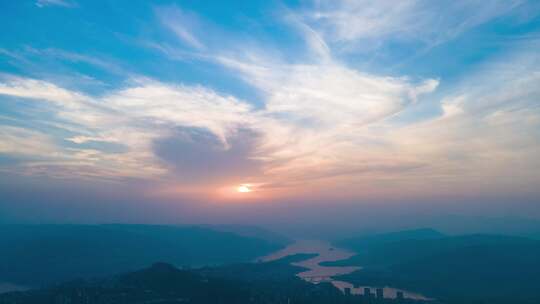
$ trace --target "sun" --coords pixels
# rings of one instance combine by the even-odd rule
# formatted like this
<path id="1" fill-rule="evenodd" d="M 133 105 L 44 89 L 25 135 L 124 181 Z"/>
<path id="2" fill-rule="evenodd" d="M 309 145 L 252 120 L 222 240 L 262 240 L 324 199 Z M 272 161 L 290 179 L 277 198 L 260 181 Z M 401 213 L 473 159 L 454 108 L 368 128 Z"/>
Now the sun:
<path id="1" fill-rule="evenodd" d="M 248 193 L 252 191 L 249 186 L 250 185 L 241 185 L 237 188 L 237 192 L 244 193 Z"/>

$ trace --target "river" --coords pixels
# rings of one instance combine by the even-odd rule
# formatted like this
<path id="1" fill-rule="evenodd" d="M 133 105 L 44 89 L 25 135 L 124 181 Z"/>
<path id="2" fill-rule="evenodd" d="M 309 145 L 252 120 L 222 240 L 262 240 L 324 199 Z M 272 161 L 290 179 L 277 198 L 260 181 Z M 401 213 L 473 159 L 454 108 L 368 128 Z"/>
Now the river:
<path id="1" fill-rule="evenodd" d="M 309 269 L 296 275 L 301 278 L 312 283 L 329 282 L 331 283 L 342 291 L 346 288 L 350 288 L 352 294 L 363 294 L 364 287 L 374 288 L 370 286 L 354 286 L 349 282 L 332 279 L 333 277 L 353 272 L 362 268 L 355 266 L 335 266 L 331 267 L 321 266 L 320 263 L 347 259 L 355 254 L 354 252 L 341 248 L 334 247 L 328 242 L 317 240 L 300 240 L 283 249 L 264 257 L 259 260 L 264 261 L 270 261 L 291 255 L 304 253 L 317 254 L 317 256 L 303 261 L 292 263 L 294 265 L 301 266 Z M 383 292 L 385 298 L 395 298 L 398 291 L 402 291 L 406 298 L 421 300 L 429 300 L 429 298 L 417 293 L 385 286 Z"/>

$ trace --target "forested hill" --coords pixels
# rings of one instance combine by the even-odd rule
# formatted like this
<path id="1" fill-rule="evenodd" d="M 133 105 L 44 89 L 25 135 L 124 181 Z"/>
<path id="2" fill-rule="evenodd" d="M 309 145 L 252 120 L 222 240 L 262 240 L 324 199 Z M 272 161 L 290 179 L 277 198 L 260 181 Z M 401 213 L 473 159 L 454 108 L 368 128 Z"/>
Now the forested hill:
<path id="1" fill-rule="evenodd" d="M 307 255 L 297 255 L 273 262 L 230 265 L 224 268 L 211 268 L 182 270 L 165 263 L 157 263 L 150 267 L 136 271 L 95 280 L 79 280 L 57 285 L 52 287 L 29 291 L 0 294 L 0 304 L 8 303 L 29 304 L 55 304 L 59 303 L 82 304 L 92 303 L 97 304 L 145 304 L 149 303 L 236 304 L 373 304 L 375 298 L 344 294 L 329 283 L 311 284 L 294 275 L 303 269 L 290 265 L 291 261 L 300 260 L 311 257 Z M 423 302 L 411 300 L 401 301 L 393 299 L 377 299 L 377 303 L 403 303 L 414 304 Z"/>
<path id="2" fill-rule="evenodd" d="M 446 236 L 444 234 L 436 230 L 429 228 L 422 228 L 418 229 L 406 230 L 401 231 L 385 233 L 365 235 L 337 241 L 336 245 L 350 249 L 354 251 L 361 251 L 367 246 L 371 246 L 384 243 L 408 240 L 425 240 L 438 239 Z"/>
<path id="3" fill-rule="evenodd" d="M 360 270 L 339 278 L 360 285 L 386 285 L 416 291 L 449 303 L 469 303 L 481 301 L 488 303 L 540 303 L 540 293 L 537 288 L 540 284 L 540 241 L 525 238 L 496 235 L 467 235 L 426 239 L 409 239 L 386 241 L 366 242 L 362 248 L 357 248 L 358 254 L 347 260 L 325 264 L 330 265 L 350 265 L 363 266 Z"/>
<path id="4" fill-rule="evenodd" d="M 32 286 L 62 281 L 77 278 L 84 278 L 107 275 L 139 269 L 156 261 L 162 261 L 179 266 L 198 266 L 246 262 L 281 248 L 283 245 L 252 237 L 248 237 L 228 232 L 219 231 L 209 228 L 182 226 L 129 225 L 115 224 L 113 225 L 5 225 L 0 227 L 0 243 L 3 244 L 0 253 L 0 281 Z"/>

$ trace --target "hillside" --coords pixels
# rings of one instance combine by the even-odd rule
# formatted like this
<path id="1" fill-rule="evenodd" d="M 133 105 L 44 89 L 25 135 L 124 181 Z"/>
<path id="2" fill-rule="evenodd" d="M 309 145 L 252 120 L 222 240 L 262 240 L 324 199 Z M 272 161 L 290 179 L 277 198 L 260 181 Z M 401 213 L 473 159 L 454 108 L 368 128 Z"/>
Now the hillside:
<path id="1" fill-rule="evenodd" d="M 435 230 L 428 228 L 421 228 L 423 229 L 418 229 L 379 234 L 369 235 L 341 240 L 334 243 L 338 246 L 346 248 L 356 252 L 357 254 L 348 259 L 334 262 L 327 262 L 322 264 L 326 266 L 362 266 L 366 264 L 366 259 L 373 259 L 378 260 L 384 263 L 388 261 L 389 258 L 394 258 L 393 251 L 388 248 L 393 244 L 397 244 L 402 241 L 412 241 L 410 242 L 425 240 L 437 240 L 445 237 L 445 235 Z M 382 250 L 376 254 L 371 254 L 369 251 L 377 250 L 377 248 L 382 248 Z"/>
<path id="2" fill-rule="evenodd" d="M 312 284 L 302 280 L 294 275 L 300 268 L 288 264 L 292 261 L 307 258 L 304 254 L 266 263 L 233 265 L 220 269 L 199 269 L 181 270 L 167 263 L 155 263 L 151 267 L 132 272 L 94 280 L 79 280 L 31 291 L 0 294 L 0 303 L 37 304 L 50 304 L 65 303 L 76 304 L 99 303 L 117 304 L 170 303 L 215 304 L 318 304 L 372 304 L 374 299 L 355 295 L 345 295 L 329 283 Z M 404 303 L 393 299 L 384 299 L 379 303 Z M 406 302 L 412 304 L 423 302 L 410 300 Z M 277 265 L 281 274 L 275 277 Z M 238 267 L 245 270 L 238 272 Z"/>
<path id="3" fill-rule="evenodd" d="M 199 273 L 203 274 L 208 277 L 212 277 L 233 280 L 253 282 L 259 281 L 272 282 L 280 281 L 282 282 L 287 281 L 292 279 L 296 279 L 296 274 L 306 270 L 304 267 L 293 265 L 290 263 L 298 262 L 316 257 L 318 254 L 296 254 L 294 255 L 286 256 L 282 258 L 268 262 L 246 263 L 233 264 L 214 267 L 205 267 L 195 270 Z"/>
<path id="4" fill-rule="evenodd" d="M 230 232 L 242 236 L 255 238 L 265 240 L 271 243 L 279 244 L 285 246 L 294 242 L 292 240 L 280 234 L 261 228 L 256 226 L 242 225 L 205 225 L 201 227 L 205 227 L 210 228 L 219 231 Z"/>
<path id="5" fill-rule="evenodd" d="M 360 251 L 366 246 L 385 243 L 392 242 L 407 240 L 415 240 L 438 239 L 446 236 L 445 235 L 433 229 L 429 228 L 423 228 L 419 229 L 407 230 L 402 231 L 369 235 L 354 238 L 350 238 L 343 240 L 337 242 L 336 245 L 351 249 L 355 251 Z"/>
<path id="6" fill-rule="evenodd" d="M 501 303 L 512 301 L 523 303 L 538 303 L 540 296 L 537 288 L 540 284 L 540 242 L 525 238 L 490 235 L 470 235 L 426 240 L 406 240 L 374 244 L 364 247 L 363 251 L 346 262 L 361 266 L 365 268 L 339 278 L 358 284 L 387 285 L 409 289 L 452 303 L 465 303 L 469 301 L 484 300 L 491 303 Z"/>
<path id="7" fill-rule="evenodd" d="M 5 225 L 0 228 L 0 243 L 5 244 L 0 252 L 0 281 L 32 286 L 71 279 L 106 275 L 138 269 L 157 261 L 163 261 L 179 266 L 194 266 L 246 262 L 280 248 L 282 245 L 255 238 L 198 227 L 173 226 L 129 225 Z"/>

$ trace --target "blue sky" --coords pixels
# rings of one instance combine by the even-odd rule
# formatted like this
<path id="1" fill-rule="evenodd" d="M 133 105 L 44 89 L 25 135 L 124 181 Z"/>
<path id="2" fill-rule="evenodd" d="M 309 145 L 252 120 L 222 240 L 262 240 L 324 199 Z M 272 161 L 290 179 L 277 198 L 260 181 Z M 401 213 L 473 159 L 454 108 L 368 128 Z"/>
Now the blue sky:
<path id="1" fill-rule="evenodd" d="M 122 210 L 134 194 L 141 202 L 132 208 L 143 208 L 145 201 L 177 202 L 159 207 L 165 214 L 169 209 L 196 210 L 201 218 L 213 213 L 214 202 L 226 202 L 228 206 L 249 203 L 279 205 L 281 201 L 294 201 L 305 207 L 313 201 L 343 202 L 424 201 L 447 207 L 453 199 L 472 200 L 492 211 L 492 198 L 508 197 L 514 203 L 497 203 L 499 214 L 520 205 L 524 215 L 540 216 L 540 209 L 530 202 L 539 197 L 540 175 L 540 3 L 533 1 L 360 1 L 141 1 L 22 0 L 0 2 L 0 169 L 1 211 L 17 218 L 28 205 L 33 211 L 52 207 L 50 218 L 60 218 L 65 204 L 52 202 L 74 200 L 71 191 L 87 189 L 112 205 L 102 210 Z M 83 214 L 89 199 L 81 198 L 72 214 Z M 245 184 L 252 190 L 243 194 L 235 190 Z M 22 196 L 20 188 L 30 191 Z"/>

